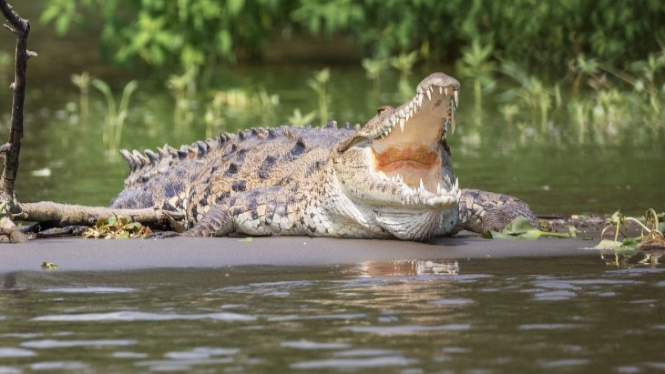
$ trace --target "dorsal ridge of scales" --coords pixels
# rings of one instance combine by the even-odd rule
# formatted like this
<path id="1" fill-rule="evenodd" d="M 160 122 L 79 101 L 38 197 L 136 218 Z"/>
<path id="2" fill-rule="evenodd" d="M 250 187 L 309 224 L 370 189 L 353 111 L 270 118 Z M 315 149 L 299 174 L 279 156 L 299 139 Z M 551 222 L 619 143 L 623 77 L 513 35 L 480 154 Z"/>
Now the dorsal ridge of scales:
<path id="1" fill-rule="evenodd" d="M 130 169 L 130 173 L 126 180 L 125 186 L 142 182 L 144 176 L 158 174 L 177 163 L 189 160 L 197 160 L 206 157 L 209 153 L 217 148 L 222 148 L 230 142 L 239 143 L 252 138 L 265 139 L 273 139 L 281 136 L 285 136 L 295 141 L 295 146 L 291 151 L 294 155 L 302 152 L 309 148 L 302 136 L 298 133 L 297 129 L 289 126 L 284 126 L 277 128 L 256 128 L 245 130 L 241 130 L 234 134 L 223 132 L 217 137 L 208 139 L 204 141 L 197 141 L 189 145 L 184 145 L 177 149 L 172 147 L 167 144 L 155 150 L 145 150 L 141 152 L 137 150 L 130 151 L 122 148 L 120 152 Z M 317 128 L 320 129 L 339 129 L 336 120 Z M 347 121 L 342 128 L 350 129 Z"/>

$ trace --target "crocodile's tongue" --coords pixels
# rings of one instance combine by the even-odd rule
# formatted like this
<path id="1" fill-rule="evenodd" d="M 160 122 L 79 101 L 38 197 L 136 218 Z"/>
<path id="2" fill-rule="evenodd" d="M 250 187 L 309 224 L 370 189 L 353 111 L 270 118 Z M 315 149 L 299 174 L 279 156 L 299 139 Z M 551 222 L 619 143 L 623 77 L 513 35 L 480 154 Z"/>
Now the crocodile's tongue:
<path id="1" fill-rule="evenodd" d="M 436 187 L 441 178 L 440 173 L 441 161 L 439 144 L 443 131 L 441 114 L 434 111 L 423 111 L 415 114 L 404 126 L 404 132 L 397 124 L 389 135 L 379 140 L 375 140 L 372 145 L 376 162 L 376 170 L 384 173 L 389 177 L 400 175 L 404 182 L 411 187 L 418 187 L 422 178 L 425 188 L 431 191 L 436 191 Z"/>

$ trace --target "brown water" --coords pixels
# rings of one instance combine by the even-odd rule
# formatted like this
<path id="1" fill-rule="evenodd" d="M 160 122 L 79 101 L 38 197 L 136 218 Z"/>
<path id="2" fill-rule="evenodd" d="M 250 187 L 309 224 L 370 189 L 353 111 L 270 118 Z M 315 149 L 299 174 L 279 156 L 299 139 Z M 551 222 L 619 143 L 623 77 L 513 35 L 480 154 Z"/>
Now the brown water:
<path id="1" fill-rule="evenodd" d="M 466 260 L 446 263 L 459 273 L 448 274 L 436 261 L 373 263 L 308 268 L 290 267 L 233 267 L 221 269 L 173 269 L 102 273 L 59 272 L 23 273 L 12 276 L 13 289 L 0 291 L 0 373 L 42 372 L 181 372 L 214 373 L 272 372 L 509 373 L 521 372 L 586 373 L 640 373 L 665 368 L 662 346 L 665 327 L 665 279 L 662 266 L 634 265 L 620 269 L 609 265 L 595 256 L 542 259 Z"/>

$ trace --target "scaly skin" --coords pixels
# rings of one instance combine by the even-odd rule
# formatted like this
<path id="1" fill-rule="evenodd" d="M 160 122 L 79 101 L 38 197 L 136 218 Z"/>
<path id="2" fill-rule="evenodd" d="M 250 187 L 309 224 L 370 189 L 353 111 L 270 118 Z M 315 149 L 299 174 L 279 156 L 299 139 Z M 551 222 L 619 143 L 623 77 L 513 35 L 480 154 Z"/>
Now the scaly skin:
<path id="1" fill-rule="evenodd" d="M 397 108 L 383 107 L 362 127 L 338 129 L 334 122 L 322 128 L 300 127 L 283 127 L 276 129 L 254 129 L 197 142 L 178 150 L 165 146 L 157 152 L 122 152 L 132 169 L 123 190 L 110 204 L 115 208 L 139 208 L 152 207 L 185 213 L 184 227 L 188 236 L 260 235 L 297 235 L 360 238 L 395 238 L 407 240 L 425 240 L 434 236 L 451 235 L 463 229 L 480 232 L 490 229 L 500 229 L 518 215 L 523 215 L 533 223 L 538 223 L 527 205 L 514 197 L 475 190 L 460 190 L 452 169 L 449 148 L 446 142 L 448 127 L 455 128 L 455 112 L 460 85 L 456 80 L 442 73 L 435 73 L 424 79 L 417 87 L 415 97 Z"/>

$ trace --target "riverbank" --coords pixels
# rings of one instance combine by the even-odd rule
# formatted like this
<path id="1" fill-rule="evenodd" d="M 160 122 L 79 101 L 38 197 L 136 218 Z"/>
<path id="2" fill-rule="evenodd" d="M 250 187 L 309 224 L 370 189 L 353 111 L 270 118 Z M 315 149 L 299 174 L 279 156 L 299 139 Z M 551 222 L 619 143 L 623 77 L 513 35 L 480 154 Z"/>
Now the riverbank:
<path id="1" fill-rule="evenodd" d="M 344 239 L 297 237 L 267 237 L 247 239 L 237 238 L 186 238 L 107 240 L 72 237 L 53 239 L 40 239 L 21 244 L 0 244 L 0 272 L 40 270 L 43 262 L 55 263 L 61 271 L 91 271 L 163 268 L 207 268 L 252 265 L 309 266 L 357 263 L 369 261 L 430 260 L 457 260 L 471 258 L 540 257 L 590 254 L 585 248 L 592 247 L 599 241 L 580 238 L 561 239 L 545 238 L 537 240 L 487 240 L 467 232 L 454 237 L 436 239 L 427 243 L 381 240 Z"/>

